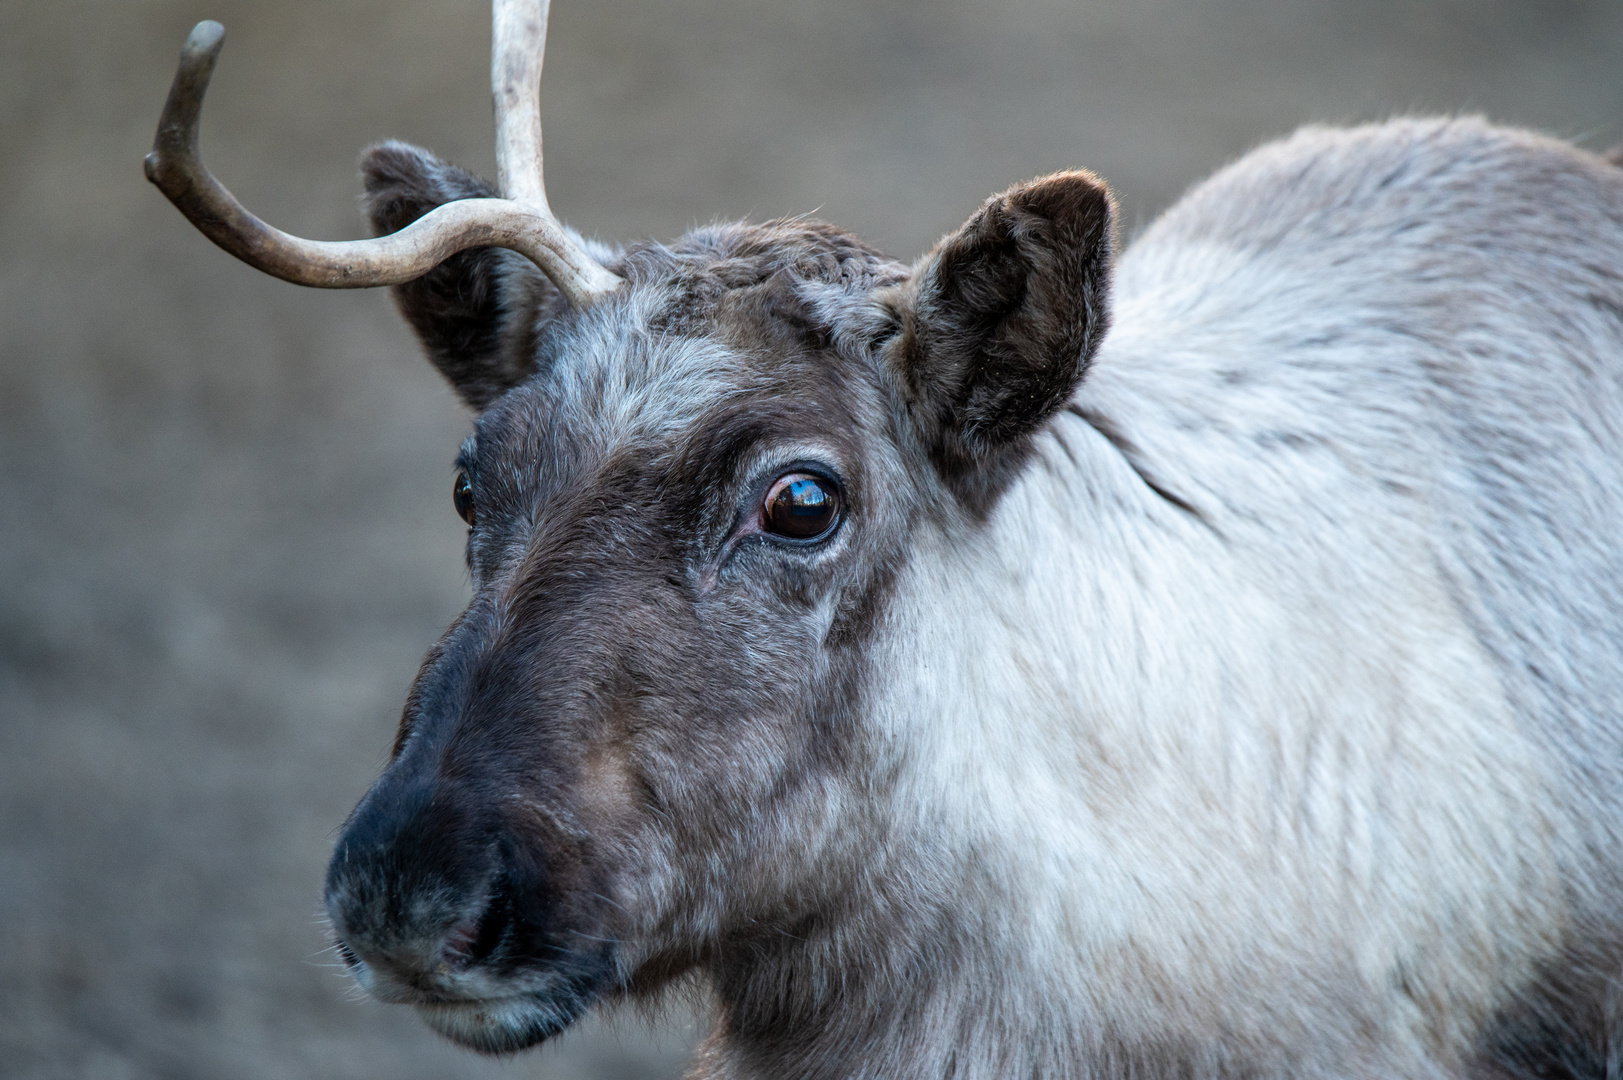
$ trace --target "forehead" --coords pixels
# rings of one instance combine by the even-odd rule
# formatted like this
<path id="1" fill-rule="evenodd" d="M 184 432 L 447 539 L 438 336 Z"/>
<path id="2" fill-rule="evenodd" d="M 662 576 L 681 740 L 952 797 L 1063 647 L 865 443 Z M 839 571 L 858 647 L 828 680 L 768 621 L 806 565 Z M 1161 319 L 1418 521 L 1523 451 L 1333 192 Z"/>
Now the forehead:
<path id="1" fill-rule="evenodd" d="M 492 406 L 478 424 L 479 456 L 563 457 L 582 463 L 632 447 L 675 454 L 722 439 L 775 433 L 786 439 L 814 439 L 852 430 L 862 403 L 873 395 L 875 376 L 865 357 L 835 348 L 840 302 L 857 303 L 876 286 L 900 278 L 901 268 L 839 233 L 799 225 L 782 227 L 730 227 L 690 234 L 681 246 L 640 248 L 627 255 L 627 286 L 608 301 L 547 326 L 538 337 L 538 373 Z"/>

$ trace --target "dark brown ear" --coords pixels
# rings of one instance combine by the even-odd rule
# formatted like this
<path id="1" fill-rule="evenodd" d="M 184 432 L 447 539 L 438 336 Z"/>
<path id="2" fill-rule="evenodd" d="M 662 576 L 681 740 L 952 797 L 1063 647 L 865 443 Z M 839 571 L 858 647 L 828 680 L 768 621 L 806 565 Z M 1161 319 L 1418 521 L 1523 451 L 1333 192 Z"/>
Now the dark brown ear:
<path id="1" fill-rule="evenodd" d="M 534 338 L 537 325 L 563 310 L 565 302 L 560 293 L 530 261 L 512 252 L 496 248 L 474 248 L 455 255 L 423 277 L 392 289 L 397 305 L 422 342 L 429 358 L 467 404 L 477 411 L 534 372 Z M 464 198 L 496 197 L 498 191 L 488 182 L 412 145 L 391 141 L 369 148 L 361 162 L 367 213 L 376 236 L 397 231 L 443 203 Z"/>
<path id="2" fill-rule="evenodd" d="M 919 431 L 945 478 L 966 501 L 988 507 L 1019 468 L 1032 432 L 1071 397 L 1108 325 L 1108 290 L 1113 244 L 1113 201 L 1104 183 L 1088 172 L 1057 173 L 1014 188 L 989 200 L 966 224 L 921 259 L 895 306 L 900 326 L 885 352 Z"/>

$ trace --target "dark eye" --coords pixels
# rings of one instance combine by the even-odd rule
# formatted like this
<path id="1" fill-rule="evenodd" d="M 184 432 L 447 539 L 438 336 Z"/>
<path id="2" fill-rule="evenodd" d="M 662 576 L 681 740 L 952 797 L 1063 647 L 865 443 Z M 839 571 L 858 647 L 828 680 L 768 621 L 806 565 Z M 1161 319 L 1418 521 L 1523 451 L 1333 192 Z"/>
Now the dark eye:
<path id="1" fill-rule="evenodd" d="M 459 472 L 456 477 L 453 493 L 453 500 L 456 511 L 461 518 L 471 527 L 475 522 L 473 493 L 470 482 L 466 472 Z"/>
<path id="2" fill-rule="evenodd" d="M 831 481 L 808 473 L 790 473 L 778 479 L 767 493 L 764 504 L 765 525 L 768 532 L 794 539 L 812 539 L 827 533 L 837 521 L 840 507 L 839 493 Z"/>

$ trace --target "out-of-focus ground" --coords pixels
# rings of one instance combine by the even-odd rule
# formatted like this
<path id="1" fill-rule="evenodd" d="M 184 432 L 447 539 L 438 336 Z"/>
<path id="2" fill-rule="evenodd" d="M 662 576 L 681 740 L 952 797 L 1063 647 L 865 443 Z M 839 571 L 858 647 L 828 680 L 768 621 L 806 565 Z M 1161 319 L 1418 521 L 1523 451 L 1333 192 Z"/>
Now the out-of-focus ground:
<path id="1" fill-rule="evenodd" d="M 360 235 L 353 162 L 361 146 L 389 135 L 419 142 L 485 172 L 494 171 L 487 91 L 488 9 L 476 0 L 8 0 L 0 5 L 0 1077 L 234 1078 L 666 1077 L 680 1072 L 692 1026 L 590 1025 L 538 1053 L 493 1063 L 440 1043 L 405 1010 L 355 1001 L 327 956 L 316 910 L 332 833 L 383 762 L 399 704 L 420 656 L 466 597 L 449 464 L 469 419 L 419 357 L 383 293 L 300 290 L 254 273 L 210 246 L 142 180 L 140 167 L 182 38 L 196 19 L 220 18 L 231 33 L 204 119 L 205 158 L 250 207 L 287 229 L 327 239 Z M 554 204 L 571 223 L 607 238 L 673 234 L 710 218 L 818 213 L 911 257 L 1004 185 L 1056 168 L 1084 164 L 1113 182 L 1130 233 L 1216 165 L 1305 121 L 1363 121 L 1405 111 L 1474 110 L 1604 147 L 1623 138 L 1623 5 L 1613 0 L 1219 0 L 1182 4 L 1159 0 L 692 0 L 557 0 L 545 82 L 548 180 Z"/>

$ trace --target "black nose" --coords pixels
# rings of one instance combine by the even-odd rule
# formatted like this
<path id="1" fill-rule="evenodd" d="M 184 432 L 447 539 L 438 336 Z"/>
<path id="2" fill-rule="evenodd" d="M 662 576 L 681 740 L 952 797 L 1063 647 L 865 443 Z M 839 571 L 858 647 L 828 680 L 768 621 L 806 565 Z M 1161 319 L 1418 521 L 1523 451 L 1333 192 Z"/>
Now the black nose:
<path id="1" fill-rule="evenodd" d="M 458 977 L 472 967 L 490 961 L 510 935 L 513 919 L 511 876 L 493 823 L 483 821 L 470 794 L 439 778 L 414 773 L 409 762 L 397 761 L 355 810 L 335 848 L 326 881 L 326 906 L 341 949 L 378 997 L 396 1000 L 426 1000 L 455 994 Z"/>

